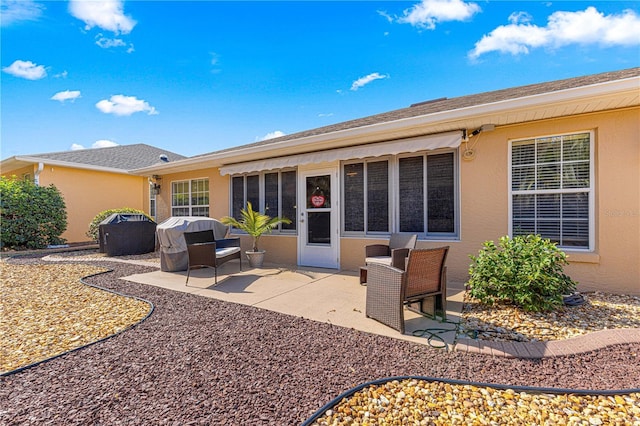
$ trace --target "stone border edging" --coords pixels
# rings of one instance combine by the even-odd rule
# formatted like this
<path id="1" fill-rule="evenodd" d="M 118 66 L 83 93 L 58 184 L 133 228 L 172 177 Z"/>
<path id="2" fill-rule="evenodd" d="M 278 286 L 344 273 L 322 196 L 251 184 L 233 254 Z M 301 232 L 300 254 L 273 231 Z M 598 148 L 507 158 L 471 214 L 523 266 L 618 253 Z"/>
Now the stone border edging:
<path id="1" fill-rule="evenodd" d="M 528 342 L 496 341 L 465 339 L 457 340 L 453 348 L 454 351 L 483 354 L 513 358 L 534 359 L 564 356 L 589 352 L 617 344 L 640 343 L 640 328 L 623 328 L 621 329 L 611 329 L 595 331 L 584 335 L 562 340 Z"/>

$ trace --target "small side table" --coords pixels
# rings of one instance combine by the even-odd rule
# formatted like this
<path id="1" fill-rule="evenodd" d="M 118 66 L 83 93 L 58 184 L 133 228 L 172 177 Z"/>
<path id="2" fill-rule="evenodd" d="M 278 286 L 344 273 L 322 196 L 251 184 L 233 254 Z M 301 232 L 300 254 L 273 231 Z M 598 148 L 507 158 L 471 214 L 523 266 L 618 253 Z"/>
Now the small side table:
<path id="1" fill-rule="evenodd" d="M 367 274 L 368 270 L 366 266 L 362 266 L 364 267 L 360 267 L 360 284 L 362 285 L 366 285 L 367 281 Z"/>

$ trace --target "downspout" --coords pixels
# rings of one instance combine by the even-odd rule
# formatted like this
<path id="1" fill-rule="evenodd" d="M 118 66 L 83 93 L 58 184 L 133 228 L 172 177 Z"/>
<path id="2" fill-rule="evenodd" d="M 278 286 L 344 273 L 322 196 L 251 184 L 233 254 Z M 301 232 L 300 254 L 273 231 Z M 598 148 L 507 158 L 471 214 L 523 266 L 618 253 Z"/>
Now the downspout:
<path id="1" fill-rule="evenodd" d="M 39 161 L 38 168 L 34 175 L 34 182 L 36 186 L 40 186 L 39 177 L 40 173 L 43 171 L 44 167 L 44 163 L 40 162 Z"/>

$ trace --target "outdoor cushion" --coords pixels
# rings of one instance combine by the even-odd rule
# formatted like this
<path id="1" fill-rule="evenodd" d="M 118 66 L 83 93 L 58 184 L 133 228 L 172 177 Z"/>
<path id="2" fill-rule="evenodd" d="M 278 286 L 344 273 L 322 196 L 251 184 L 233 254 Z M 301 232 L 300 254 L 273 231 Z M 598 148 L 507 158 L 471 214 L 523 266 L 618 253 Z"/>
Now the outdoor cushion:
<path id="1" fill-rule="evenodd" d="M 221 258 L 241 251 L 240 247 L 225 247 L 227 248 L 222 248 L 216 249 L 216 256 L 217 258 Z"/>
<path id="2" fill-rule="evenodd" d="M 378 257 L 369 257 L 365 258 L 365 263 L 368 265 L 374 263 L 378 264 L 382 264 L 391 266 L 392 261 L 392 257 L 388 256 L 382 256 Z"/>

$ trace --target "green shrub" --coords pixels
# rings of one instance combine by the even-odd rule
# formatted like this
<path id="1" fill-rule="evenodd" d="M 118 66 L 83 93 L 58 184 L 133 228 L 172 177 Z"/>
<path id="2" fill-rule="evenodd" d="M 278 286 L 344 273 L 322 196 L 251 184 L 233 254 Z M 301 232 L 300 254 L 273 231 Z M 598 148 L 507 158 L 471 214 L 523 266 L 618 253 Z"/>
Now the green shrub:
<path id="1" fill-rule="evenodd" d="M 470 279 L 468 283 L 471 296 L 487 306 L 496 303 L 511 303 L 527 311 L 539 312 L 553 310 L 563 304 L 563 295 L 574 293 L 577 283 L 563 273 L 563 267 L 568 263 L 564 252 L 548 239 L 543 239 L 538 235 L 528 235 L 511 238 L 507 236 L 500 238 L 498 247 L 491 241 L 486 241 L 477 256 L 470 256 L 474 263 L 469 268 Z"/>
<path id="2" fill-rule="evenodd" d="M 99 226 L 101 222 L 111 215 L 115 213 L 127 213 L 142 214 L 149 218 L 153 220 L 150 216 L 143 211 L 137 209 L 126 207 L 106 210 L 99 213 L 95 216 L 89 225 L 89 229 L 85 234 L 94 241 L 97 241 L 99 237 Z"/>
<path id="3" fill-rule="evenodd" d="M 9 178 L 0 176 L 0 218 L 1 222 L 0 231 L 0 244 L 3 248 L 24 249 L 38 249 L 45 248 L 49 245 L 64 244 L 65 240 L 60 237 L 67 227 L 67 216 L 65 202 L 59 190 L 53 185 L 46 187 L 37 186 L 34 182 L 18 179 L 15 175 Z"/>

